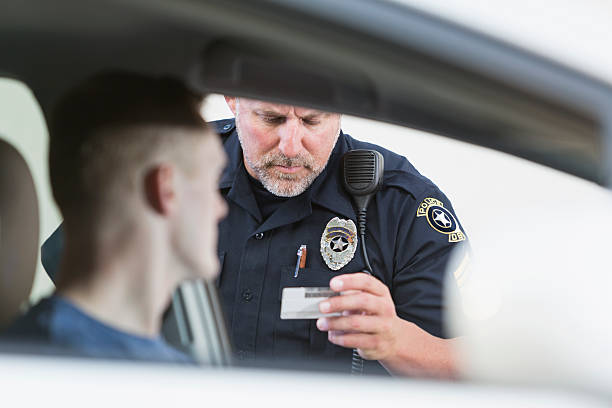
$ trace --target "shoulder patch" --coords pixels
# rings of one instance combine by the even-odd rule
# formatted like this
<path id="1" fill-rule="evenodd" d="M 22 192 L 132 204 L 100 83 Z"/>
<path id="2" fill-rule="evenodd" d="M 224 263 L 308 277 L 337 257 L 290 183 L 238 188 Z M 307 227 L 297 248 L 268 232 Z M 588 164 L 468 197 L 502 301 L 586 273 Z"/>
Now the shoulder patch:
<path id="1" fill-rule="evenodd" d="M 466 238 L 462 231 L 460 230 L 459 225 L 452 213 L 444 207 L 442 202 L 434 198 L 427 197 L 422 201 L 417 210 L 417 217 L 426 217 L 429 224 L 434 230 L 440 233 L 448 235 L 449 242 L 457 242 L 464 241 Z"/>

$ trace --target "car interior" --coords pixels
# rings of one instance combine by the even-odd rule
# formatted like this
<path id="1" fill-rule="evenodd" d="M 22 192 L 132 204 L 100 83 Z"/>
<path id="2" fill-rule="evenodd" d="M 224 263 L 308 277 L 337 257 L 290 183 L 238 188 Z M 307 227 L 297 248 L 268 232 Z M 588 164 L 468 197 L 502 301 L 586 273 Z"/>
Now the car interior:
<path id="1" fill-rule="evenodd" d="M 33 180 L 27 164 L 19 152 L 7 142 L 0 140 L 0 266 L 0 280 L 2 284 L 0 288 L 0 327 L 6 325 L 20 312 L 22 305 L 26 304 L 33 284 L 38 246 L 38 233 L 39 229 L 38 210 L 38 201 Z"/>

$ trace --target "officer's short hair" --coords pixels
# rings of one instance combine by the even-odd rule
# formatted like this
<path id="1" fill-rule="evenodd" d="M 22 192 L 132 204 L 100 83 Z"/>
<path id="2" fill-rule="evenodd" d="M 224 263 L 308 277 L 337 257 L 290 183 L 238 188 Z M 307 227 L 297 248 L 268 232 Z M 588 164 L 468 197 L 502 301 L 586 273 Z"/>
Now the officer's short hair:
<path id="1" fill-rule="evenodd" d="M 92 77 L 66 93 L 57 104 L 51 114 L 49 126 L 50 141 L 49 150 L 50 179 L 54 197 L 66 221 L 70 218 L 93 215 L 110 200 L 116 200 L 113 194 L 136 182 L 135 177 L 142 176 L 143 168 L 161 156 L 188 154 L 190 142 L 210 133 L 200 111 L 204 96 L 186 88 L 180 81 L 168 78 L 157 78 L 126 72 L 106 72 Z M 181 165 L 188 160 L 177 160 Z"/>

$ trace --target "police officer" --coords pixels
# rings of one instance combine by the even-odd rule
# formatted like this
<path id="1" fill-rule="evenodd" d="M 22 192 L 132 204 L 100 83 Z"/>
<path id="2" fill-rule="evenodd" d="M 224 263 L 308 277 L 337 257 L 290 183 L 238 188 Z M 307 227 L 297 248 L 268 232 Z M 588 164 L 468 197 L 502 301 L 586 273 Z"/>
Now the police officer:
<path id="1" fill-rule="evenodd" d="M 451 251 L 466 238 L 448 199 L 431 181 L 424 177 L 403 157 L 375 145 L 358 141 L 341 131 L 339 114 L 242 98 L 225 97 L 236 119 L 212 122 L 223 138 L 228 164 L 218 186 L 228 205 L 228 216 L 220 225 L 218 248 L 221 268 L 218 284 L 231 338 L 240 360 L 272 359 L 326 360 L 349 372 L 353 348 L 367 361 L 365 372 L 377 372 L 381 365 L 393 374 L 453 376 L 454 364 L 451 349 L 454 339 L 445 339 L 442 324 L 442 298 L 444 275 Z M 382 188 L 368 207 L 366 246 L 374 277 L 360 272 L 366 268 L 355 229 L 356 214 L 349 195 L 344 189 L 339 164 L 343 155 L 351 149 L 375 149 L 383 155 L 385 164 Z M 307 320 L 280 320 L 281 296 L 284 287 L 326 287 L 346 294 L 330 298 L 319 305 L 322 313 L 342 312 L 341 316 Z M 51 256 L 58 240 L 50 240 L 43 249 L 43 258 Z M 296 270 L 297 250 L 306 245 L 306 258 Z M 334 233 L 342 228 L 347 231 L 343 237 Z"/>
<path id="2" fill-rule="evenodd" d="M 241 358 L 250 359 L 258 355 L 307 359 L 324 358 L 337 361 L 349 369 L 352 348 L 356 348 L 364 359 L 378 361 L 392 373 L 450 375 L 453 369 L 449 340 L 442 340 L 442 289 L 445 269 L 452 249 L 466 238 L 448 200 L 431 181 L 419 174 L 405 158 L 377 146 L 355 140 L 341 131 L 339 114 L 242 98 L 225 97 L 236 119 L 216 122 L 224 138 L 229 164 L 220 182 L 220 189 L 229 206 L 229 215 L 220 225 L 219 250 L 223 265 L 219 287 L 235 348 Z M 366 267 L 355 232 L 356 215 L 350 197 L 343 188 L 339 163 L 343 155 L 351 149 L 375 149 L 383 155 L 385 164 L 383 186 L 368 209 L 367 249 L 375 277 L 360 273 Z M 336 291 L 356 291 L 349 295 L 333 297 L 319 305 L 322 312 L 344 312 L 344 316 L 311 320 L 279 320 L 280 296 L 284 287 L 309 287 L 329 286 Z M 296 272 L 296 252 L 303 244 L 308 248 L 305 266 Z M 344 238 L 334 234 L 339 226 L 351 232 Z"/>

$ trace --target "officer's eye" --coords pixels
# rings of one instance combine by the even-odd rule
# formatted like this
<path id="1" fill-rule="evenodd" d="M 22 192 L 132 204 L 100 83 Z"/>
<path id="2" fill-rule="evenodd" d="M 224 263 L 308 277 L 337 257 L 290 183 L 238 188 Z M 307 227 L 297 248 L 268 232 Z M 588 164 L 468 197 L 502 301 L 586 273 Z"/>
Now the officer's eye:
<path id="1" fill-rule="evenodd" d="M 306 118 L 302 119 L 302 121 L 305 125 L 310 126 L 314 126 L 319 124 L 321 122 L 317 119 L 311 118 Z"/>
<path id="2" fill-rule="evenodd" d="M 265 122 L 271 124 L 281 124 L 285 122 L 286 118 L 283 116 L 279 116 L 263 115 L 262 118 L 264 121 Z"/>

